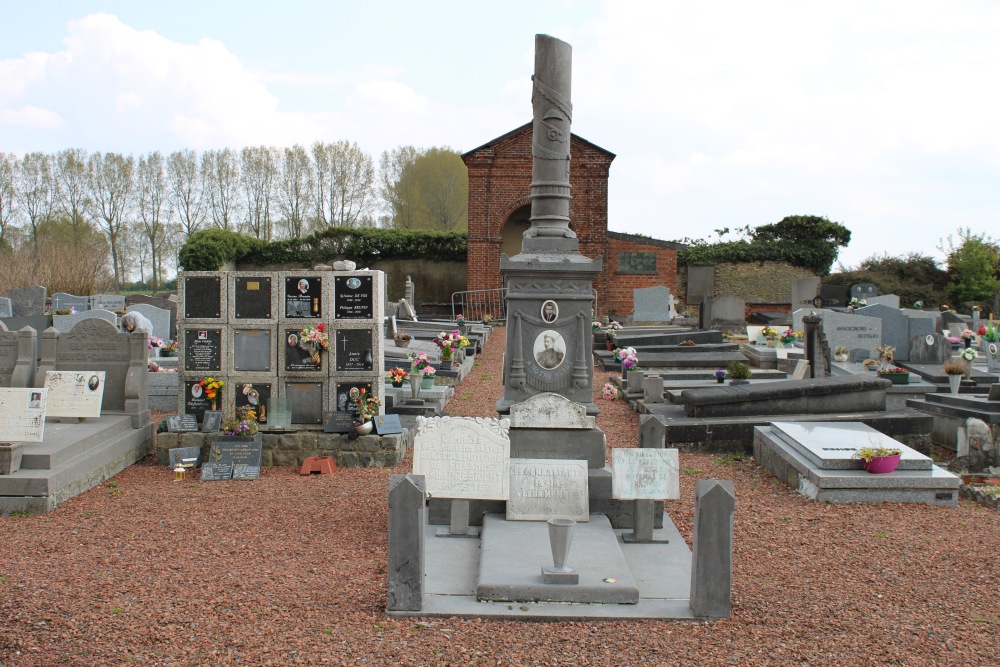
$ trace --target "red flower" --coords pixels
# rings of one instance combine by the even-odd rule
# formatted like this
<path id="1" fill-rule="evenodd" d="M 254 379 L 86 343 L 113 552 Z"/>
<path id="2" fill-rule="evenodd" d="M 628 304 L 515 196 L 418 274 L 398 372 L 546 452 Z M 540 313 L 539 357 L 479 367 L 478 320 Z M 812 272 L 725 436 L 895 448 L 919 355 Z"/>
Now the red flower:
<path id="1" fill-rule="evenodd" d="M 978 335 L 984 335 L 987 331 L 987 330 L 985 325 L 981 325 L 978 330 Z"/>
<path id="2" fill-rule="evenodd" d="M 319 331 L 324 331 L 325 329 L 325 324 L 321 323 L 318 323 L 315 328 Z"/>

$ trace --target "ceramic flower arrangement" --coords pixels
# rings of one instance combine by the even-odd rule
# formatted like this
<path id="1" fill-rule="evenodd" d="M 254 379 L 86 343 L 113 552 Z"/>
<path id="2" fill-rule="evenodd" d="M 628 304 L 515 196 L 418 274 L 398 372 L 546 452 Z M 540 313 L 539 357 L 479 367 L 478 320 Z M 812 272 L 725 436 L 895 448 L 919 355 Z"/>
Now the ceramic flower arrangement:
<path id="1" fill-rule="evenodd" d="M 362 391 L 355 403 L 358 405 L 360 417 L 362 422 L 367 422 L 379 413 L 381 402 L 378 397 L 366 391 Z"/>
<path id="2" fill-rule="evenodd" d="M 418 352 L 416 353 L 410 353 L 408 356 L 411 366 L 411 372 L 418 372 L 422 371 L 426 374 L 429 369 L 433 369 L 433 367 L 425 352 Z"/>
<path id="3" fill-rule="evenodd" d="M 386 372 L 386 376 L 393 385 L 400 385 L 409 378 L 409 373 L 405 370 L 399 367 L 395 367 Z"/>

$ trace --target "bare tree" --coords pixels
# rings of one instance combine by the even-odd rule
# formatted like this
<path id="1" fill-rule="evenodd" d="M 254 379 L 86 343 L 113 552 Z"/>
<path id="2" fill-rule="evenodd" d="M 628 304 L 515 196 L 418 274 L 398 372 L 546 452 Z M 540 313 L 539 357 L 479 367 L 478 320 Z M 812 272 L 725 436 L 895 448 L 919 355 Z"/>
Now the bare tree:
<path id="1" fill-rule="evenodd" d="M 256 238 L 270 240 L 274 237 L 270 211 L 273 192 L 278 170 L 278 150 L 272 147 L 244 147 L 241 152 L 241 182 L 247 209 L 247 226 Z"/>
<path id="2" fill-rule="evenodd" d="M 296 144 L 289 148 L 284 148 L 281 174 L 277 184 L 277 201 L 287 236 L 293 238 L 302 237 L 307 214 L 312 209 L 315 184 L 314 172 L 306 149 L 301 144 Z"/>
<path id="3" fill-rule="evenodd" d="M 91 204 L 86 149 L 64 149 L 56 155 L 56 177 L 58 202 L 69 219 L 76 239 L 81 238 L 88 208 Z"/>
<path id="4" fill-rule="evenodd" d="M 414 207 L 406 205 L 416 194 L 405 189 L 416 184 L 411 180 L 403 180 L 403 174 L 417 159 L 420 153 L 413 145 L 399 147 L 390 151 L 384 151 L 380 157 L 379 180 L 379 193 L 384 214 L 388 217 L 390 226 L 403 229 L 414 228 Z"/>
<path id="5" fill-rule="evenodd" d="M 104 155 L 96 151 L 88 160 L 87 165 L 90 189 L 105 234 L 109 242 L 116 283 L 123 289 L 127 273 L 122 254 L 119 251 L 119 238 L 121 234 L 125 214 L 132 202 L 135 186 L 135 157 L 118 153 L 108 153 Z"/>
<path id="6" fill-rule="evenodd" d="M 37 254 L 38 248 L 38 236 L 39 226 L 51 218 L 57 195 L 57 183 L 55 178 L 54 157 L 38 152 L 26 154 L 17 165 L 16 176 L 16 195 L 22 212 L 28 219 L 33 247 Z"/>
<path id="7" fill-rule="evenodd" d="M 0 250 L 10 244 L 10 229 L 13 225 L 15 192 L 15 166 L 17 162 L 15 155 L 0 152 Z"/>
<path id="8" fill-rule="evenodd" d="M 374 171 L 372 159 L 355 144 L 343 140 L 333 143 L 315 142 L 311 148 L 316 170 L 318 188 L 316 202 L 317 218 L 320 225 L 354 226 L 373 225 L 370 215 L 373 201 Z"/>
<path id="9" fill-rule="evenodd" d="M 197 151 L 186 149 L 169 154 L 167 162 L 167 172 L 169 184 L 169 201 L 171 210 L 177 217 L 185 237 L 188 237 L 200 228 L 205 218 L 205 210 L 203 194 L 203 177 L 199 167 Z"/>
<path id="10" fill-rule="evenodd" d="M 218 228 L 235 231 L 240 219 L 239 182 L 239 166 L 236 152 L 232 149 L 226 148 L 221 150 L 210 150 L 203 153 L 201 164 L 204 192 L 207 197 L 208 207 L 212 222 Z"/>
<path id="11" fill-rule="evenodd" d="M 164 218 L 164 208 L 167 197 L 167 182 L 162 155 L 157 150 L 138 160 L 138 210 L 146 246 L 149 250 L 150 268 L 150 284 L 152 289 L 157 289 L 162 281 L 162 253 L 168 244 L 166 220 Z"/>

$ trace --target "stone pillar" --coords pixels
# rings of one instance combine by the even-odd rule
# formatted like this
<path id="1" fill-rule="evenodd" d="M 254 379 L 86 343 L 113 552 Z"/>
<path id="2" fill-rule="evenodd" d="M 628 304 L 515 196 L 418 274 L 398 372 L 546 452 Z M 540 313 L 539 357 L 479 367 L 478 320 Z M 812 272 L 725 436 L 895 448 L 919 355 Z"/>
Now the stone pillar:
<path id="1" fill-rule="evenodd" d="M 733 481 L 702 480 L 697 483 L 693 538 L 690 601 L 691 609 L 696 617 L 707 618 L 722 618 L 731 616 L 733 528 L 733 518 L 735 506 L 735 496 Z"/>
<path id="2" fill-rule="evenodd" d="M 821 319 L 818 315 L 809 315 L 802 318 L 805 337 L 805 355 L 806 359 L 809 363 L 809 374 L 810 378 L 816 378 L 817 356 L 820 350 L 817 334 L 818 325 Z"/>
<path id="3" fill-rule="evenodd" d="M 17 360 L 12 373 L 11 387 L 31 387 L 35 378 L 37 367 L 37 334 L 33 328 L 27 326 L 18 331 L 18 345 Z"/>
<path id="4" fill-rule="evenodd" d="M 663 380 L 660 375 L 648 375 L 643 377 L 642 386 L 644 397 L 644 402 L 649 404 L 664 403 L 664 391 Z"/>
<path id="5" fill-rule="evenodd" d="M 425 499 L 426 482 L 422 475 L 391 475 L 389 494 L 389 510 L 387 611 L 421 611 L 424 585 L 424 532 L 427 521 Z"/>
<path id="6" fill-rule="evenodd" d="M 46 372 L 56 370 L 56 360 L 59 332 L 55 327 L 50 327 L 41 333 L 41 353 L 40 362 L 34 377 L 34 387 L 44 387 L 45 382 Z"/>
<path id="7" fill-rule="evenodd" d="M 411 278 L 411 276 L 407 275 L 404 288 L 404 297 L 409 304 L 415 308 L 414 293 L 414 284 Z"/>
<path id="8" fill-rule="evenodd" d="M 665 448 L 666 428 L 664 424 L 653 415 L 645 414 L 639 416 L 640 422 L 640 429 L 639 448 Z"/>
<path id="9" fill-rule="evenodd" d="M 120 334 L 128 337 L 129 363 L 126 374 L 124 392 L 124 411 L 131 417 L 131 424 L 133 428 L 141 428 L 150 422 L 151 416 L 148 407 L 148 354 L 147 333 L 138 333 Z"/>

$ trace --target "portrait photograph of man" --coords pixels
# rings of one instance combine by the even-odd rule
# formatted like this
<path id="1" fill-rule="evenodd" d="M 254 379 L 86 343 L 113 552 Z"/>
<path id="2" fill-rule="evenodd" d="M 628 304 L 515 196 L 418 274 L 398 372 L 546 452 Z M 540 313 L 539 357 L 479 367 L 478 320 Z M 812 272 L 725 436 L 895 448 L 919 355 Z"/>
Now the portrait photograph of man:
<path id="1" fill-rule="evenodd" d="M 559 311 L 558 306 L 554 300 L 547 300 L 542 304 L 541 311 L 542 319 L 547 323 L 554 323 L 558 318 Z"/>

